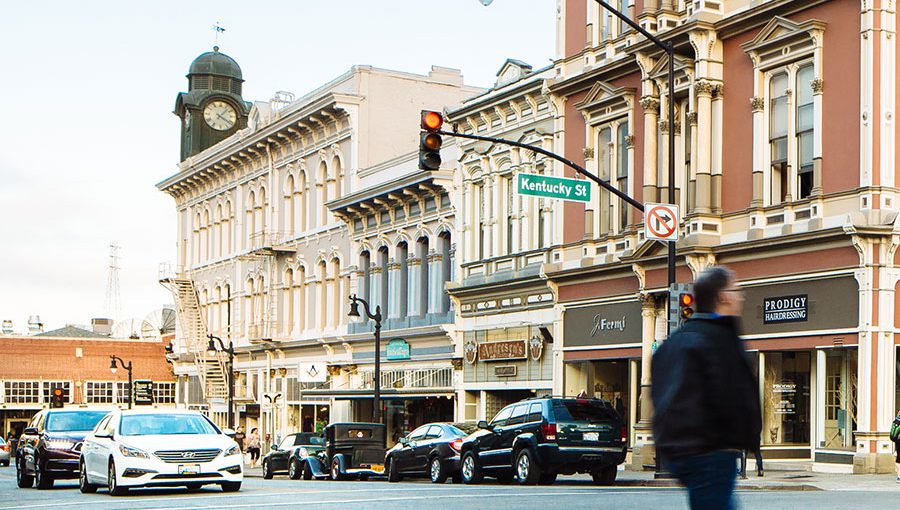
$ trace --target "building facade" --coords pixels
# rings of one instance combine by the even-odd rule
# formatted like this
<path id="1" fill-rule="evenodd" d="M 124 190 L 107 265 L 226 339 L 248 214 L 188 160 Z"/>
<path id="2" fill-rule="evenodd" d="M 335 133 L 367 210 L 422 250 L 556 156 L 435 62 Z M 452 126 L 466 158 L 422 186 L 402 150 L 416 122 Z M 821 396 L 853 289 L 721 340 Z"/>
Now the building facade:
<path id="1" fill-rule="evenodd" d="M 371 385 L 371 371 L 364 360 L 373 358 L 370 334 L 363 334 L 367 326 L 348 323 L 349 295 L 355 291 L 360 252 L 376 253 L 383 245 L 379 239 L 365 239 L 355 224 L 378 225 L 396 213 L 362 197 L 366 188 L 408 172 L 415 155 L 419 110 L 453 105 L 478 90 L 465 86 L 457 70 L 436 67 L 426 76 L 358 66 L 298 99 L 282 92 L 271 101 L 254 103 L 248 110 L 246 129 L 237 122 L 220 124 L 215 116 L 207 127 L 232 133 L 183 159 L 177 173 L 157 186 L 175 199 L 178 216 L 178 263 L 162 280 L 176 296 L 180 327 L 175 371 L 191 396 L 190 405 L 204 409 L 220 422 L 225 422 L 229 370 L 234 380 L 238 423 L 273 437 L 292 431 L 316 431 L 332 420 L 370 419 L 371 400 L 353 398 L 352 392 Z M 390 234 L 390 265 L 402 264 L 396 252 L 400 243 L 407 247 L 407 270 L 414 280 L 438 278 L 444 266 L 427 272 L 440 245 L 439 231 L 413 229 L 435 211 L 450 212 L 447 196 L 431 181 L 411 184 L 409 189 L 387 190 L 402 195 L 398 205 L 407 224 Z M 400 308 L 399 299 L 387 315 L 397 328 L 409 311 L 415 314 L 403 328 L 440 324 L 437 299 L 420 297 L 417 285 L 409 284 L 410 308 Z M 231 87 L 226 91 L 205 91 L 196 108 L 215 111 L 219 100 L 239 112 Z M 208 353 L 208 334 L 218 337 L 236 350 L 235 365 L 229 368 L 225 352 Z M 241 71 L 233 60 L 217 51 L 197 58 L 228 60 L 227 70 L 236 81 Z M 395 285 L 372 269 L 372 293 L 383 281 L 392 291 Z M 191 95 L 199 65 L 191 65 Z M 378 215 L 358 215 L 356 207 Z M 421 190 L 433 183 L 436 194 Z M 409 98 L 399 105 L 397 97 Z"/>

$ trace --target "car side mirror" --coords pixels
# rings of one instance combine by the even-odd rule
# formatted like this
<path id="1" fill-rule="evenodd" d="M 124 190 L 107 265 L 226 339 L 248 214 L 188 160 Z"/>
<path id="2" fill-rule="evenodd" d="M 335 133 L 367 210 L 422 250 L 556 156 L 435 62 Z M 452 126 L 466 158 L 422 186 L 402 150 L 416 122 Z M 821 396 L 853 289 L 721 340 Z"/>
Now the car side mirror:
<path id="1" fill-rule="evenodd" d="M 278 445 L 274 444 L 271 445 L 271 450 L 275 451 L 280 449 L 279 448 Z"/>
<path id="2" fill-rule="evenodd" d="M 112 433 L 105 431 L 100 431 L 93 435 L 97 438 L 112 438 Z"/>
<path id="3" fill-rule="evenodd" d="M 484 420 L 480 420 L 479 422 L 478 420 L 477 426 L 478 428 L 493 431 L 493 426 L 491 426 L 488 422 Z"/>

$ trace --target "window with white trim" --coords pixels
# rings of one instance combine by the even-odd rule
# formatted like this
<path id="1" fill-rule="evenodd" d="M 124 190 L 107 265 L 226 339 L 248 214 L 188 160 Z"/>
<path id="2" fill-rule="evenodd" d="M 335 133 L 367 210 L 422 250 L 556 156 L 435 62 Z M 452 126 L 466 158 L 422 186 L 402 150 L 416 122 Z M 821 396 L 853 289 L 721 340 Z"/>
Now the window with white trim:
<path id="1" fill-rule="evenodd" d="M 812 82 L 815 76 L 813 62 L 807 61 L 768 72 L 768 113 L 770 173 L 768 177 L 768 205 L 776 205 L 792 200 L 801 200 L 809 197 L 812 193 L 815 125 Z"/>
<path id="2" fill-rule="evenodd" d="M 129 387 L 128 382 L 116 381 L 116 403 L 128 403 L 130 399 L 131 392 Z"/>
<path id="3" fill-rule="evenodd" d="M 597 143 L 597 157 L 600 178 L 616 189 L 629 194 L 630 157 L 628 144 L 629 130 L 629 124 L 627 116 L 608 123 L 599 127 Z M 610 192 L 601 188 L 598 192 L 598 202 L 597 213 L 599 217 L 599 235 L 618 234 L 628 226 L 628 204 Z"/>
<path id="4" fill-rule="evenodd" d="M 160 404 L 175 404 L 175 382 L 154 382 L 153 391 L 154 402 Z"/>
<path id="5" fill-rule="evenodd" d="M 63 389 L 63 398 L 64 402 L 71 403 L 71 381 L 43 381 L 42 386 L 43 398 L 44 402 L 50 402 L 52 389 L 57 387 Z"/>
<path id="6" fill-rule="evenodd" d="M 5 402 L 9 404 L 22 404 L 39 403 L 40 381 L 4 381 Z"/>
<path id="7" fill-rule="evenodd" d="M 85 402 L 89 404 L 113 403 L 113 382 L 103 381 L 89 381 L 85 383 Z"/>

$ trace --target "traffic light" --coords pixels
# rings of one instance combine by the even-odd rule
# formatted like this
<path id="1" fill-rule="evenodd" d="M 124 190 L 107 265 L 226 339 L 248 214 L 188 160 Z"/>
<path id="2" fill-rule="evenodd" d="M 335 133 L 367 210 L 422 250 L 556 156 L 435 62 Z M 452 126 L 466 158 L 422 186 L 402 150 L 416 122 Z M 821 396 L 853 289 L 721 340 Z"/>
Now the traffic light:
<path id="1" fill-rule="evenodd" d="M 674 283 L 669 290 L 669 329 L 670 333 L 683 325 L 684 321 L 691 317 L 694 313 L 695 307 L 695 301 L 693 293 L 692 284 L 684 283 Z"/>
<path id="2" fill-rule="evenodd" d="M 51 390 L 51 395 L 50 408 L 64 408 L 64 392 L 63 388 L 59 387 L 53 387 Z"/>
<path id="3" fill-rule="evenodd" d="M 441 163 L 440 149 L 442 145 L 442 140 L 441 135 L 437 133 L 441 128 L 443 124 L 443 117 L 440 112 L 423 110 L 421 113 L 421 126 L 419 153 L 419 168 L 423 170 L 439 170 Z"/>

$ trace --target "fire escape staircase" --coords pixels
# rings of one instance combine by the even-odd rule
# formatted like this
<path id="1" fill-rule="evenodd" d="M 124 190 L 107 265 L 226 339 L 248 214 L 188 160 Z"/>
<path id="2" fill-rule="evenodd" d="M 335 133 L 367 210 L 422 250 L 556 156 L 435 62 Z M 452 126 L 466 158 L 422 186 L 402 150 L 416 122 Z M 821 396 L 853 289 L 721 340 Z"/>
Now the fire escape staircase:
<path id="1" fill-rule="evenodd" d="M 162 284 L 171 290 L 175 299 L 177 314 L 181 328 L 183 344 L 193 356 L 205 398 L 208 402 L 212 399 L 227 399 L 228 391 L 226 364 L 222 351 L 218 350 L 216 355 L 211 357 L 207 352 L 208 341 L 206 324 L 201 311 L 197 292 L 192 280 L 184 278 L 166 278 L 161 280 Z"/>

